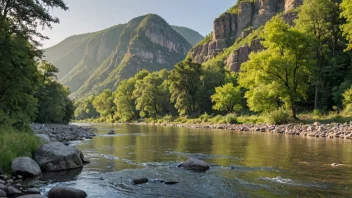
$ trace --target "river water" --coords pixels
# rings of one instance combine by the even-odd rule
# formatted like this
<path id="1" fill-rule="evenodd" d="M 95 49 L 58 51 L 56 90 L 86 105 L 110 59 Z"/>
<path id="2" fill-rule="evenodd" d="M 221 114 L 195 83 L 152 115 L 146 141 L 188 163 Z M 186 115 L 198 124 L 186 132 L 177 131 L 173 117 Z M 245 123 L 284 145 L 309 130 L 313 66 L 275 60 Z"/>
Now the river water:
<path id="1" fill-rule="evenodd" d="M 193 129 L 170 127 L 141 126 L 127 125 L 97 125 L 98 133 L 94 139 L 75 143 L 76 148 L 80 149 L 91 162 L 81 170 L 76 170 L 71 173 L 47 175 L 41 181 L 41 190 L 45 195 L 49 189 L 57 185 L 69 186 L 84 190 L 91 198 L 136 197 L 352 197 L 352 140 L 335 139 L 307 138 L 279 134 L 225 131 L 221 130 Z M 191 157 L 200 159 L 212 165 L 211 169 L 204 173 L 199 173 L 178 169 L 177 165 Z M 151 182 L 141 185 L 132 185 L 132 178 L 148 178 Z M 168 185 L 158 182 L 159 180 L 180 182 L 173 185 Z M 106 135 L 112 128 L 117 135 Z M 339 163 L 338 167 L 332 167 L 331 163 Z"/>

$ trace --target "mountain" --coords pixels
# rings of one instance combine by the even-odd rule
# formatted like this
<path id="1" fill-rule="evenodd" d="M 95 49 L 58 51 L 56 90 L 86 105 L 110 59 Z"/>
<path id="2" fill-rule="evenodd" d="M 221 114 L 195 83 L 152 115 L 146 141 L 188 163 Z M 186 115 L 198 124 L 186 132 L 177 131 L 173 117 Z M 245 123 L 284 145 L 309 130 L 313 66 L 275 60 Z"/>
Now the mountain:
<path id="1" fill-rule="evenodd" d="M 257 51 L 262 49 L 259 38 L 257 39 L 260 32 L 260 28 L 275 15 L 280 14 L 291 25 L 298 14 L 293 10 L 302 4 L 304 0 L 238 0 L 235 6 L 231 8 L 214 20 L 214 28 L 213 32 L 192 48 L 188 54 L 187 57 L 198 63 L 211 64 L 216 61 L 226 62 L 230 71 L 239 71 L 240 65 L 248 60 L 248 55 L 253 51 Z"/>
<path id="2" fill-rule="evenodd" d="M 194 46 L 199 42 L 205 38 L 202 35 L 195 31 L 191 29 L 186 27 L 176 26 L 172 25 L 171 27 L 182 36 L 193 46 Z"/>
<path id="3" fill-rule="evenodd" d="M 145 69 L 151 71 L 155 71 L 163 69 L 172 69 L 175 64 L 184 59 L 192 45 L 188 42 L 195 42 L 202 39 L 200 35 L 196 32 L 187 28 L 171 26 L 160 16 L 153 14 L 149 14 L 132 19 L 126 24 L 120 24 L 104 30 L 96 32 L 73 36 L 50 48 L 46 49 L 44 58 L 59 68 L 58 78 L 61 83 L 69 87 L 73 98 L 78 98 L 90 94 L 96 94 L 108 88 L 115 89 L 121 80 L 126 79 L 134 75 L 139 71 Z"/>

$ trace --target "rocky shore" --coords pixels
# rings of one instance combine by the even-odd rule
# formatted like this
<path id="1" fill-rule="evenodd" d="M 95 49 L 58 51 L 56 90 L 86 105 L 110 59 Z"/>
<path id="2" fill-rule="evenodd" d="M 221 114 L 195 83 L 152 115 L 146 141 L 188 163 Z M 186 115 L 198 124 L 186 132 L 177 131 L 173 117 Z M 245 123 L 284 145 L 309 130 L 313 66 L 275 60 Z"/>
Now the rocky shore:
<path id="1" fill-rule="evenodd" d="M 6 197 L 10 198 L 14 197 L 25 198 L 45 198 L 46 196 L 42 195 L 39 189 L 34 186 L 27 186 L 23 181 L 27 179 L 40 178 L 43 172 L 54 172 L 82 168 L 84 164 L 90 163 L 85 159 L 83 153 L 74 147 L 68 146 L 70 141 L 82 140 L 87 139 L 91 139 L 95 136 L 94 132 L 97 130 L 92 128 L 87 128 L 71 125 L 49 124 L 30 124 L 31 128 L 42 141 L 43 145 L 38 148 L 34 154 L 34 158 L 24 157 L 15 158 L 12 162 L 12 176 L 8 175 L 0 170 L 0 198 Z M 77 189 L 66 187 L 57 186 L 50 190 L 48 194 L 48 198 L 66 198 L 64 197 L 84 198 L 88 195 L 83 191 Z"/>
<path id="2" fill-rule="evenodd" d="M 290 135 L 306 136 L 310 137 L 321 138 L 335 138 L 352 139 L 352 121 L 349 123 L 338 123 L 322 124 L 318 122 L 311 124 L 290 124 L 278 125 L 256 124 L 210 124 L 206 123 L 198 124 L 179 124 L 175 123 L 163 124 L 138 123 L 137 125 L 165 126 L 176 127 L 196 128 L 205 129 L 217 129 L 237 131 L 244 132 L 266 132 L 283 134 Z"/>
<path id="3" fill-rule="evenodd" d="M 53 124 L 31 124 L 30 126 L 35 133 L 41 135 L 45 135 L 40 137 L 43 137 L 48 136 L 51 142 L 59 141 L 60 142 L 74 141 L 78 140 L 91 139 L 95 136 L 96 129 L 94 128 L 85 128 L 73 125 Z"/>

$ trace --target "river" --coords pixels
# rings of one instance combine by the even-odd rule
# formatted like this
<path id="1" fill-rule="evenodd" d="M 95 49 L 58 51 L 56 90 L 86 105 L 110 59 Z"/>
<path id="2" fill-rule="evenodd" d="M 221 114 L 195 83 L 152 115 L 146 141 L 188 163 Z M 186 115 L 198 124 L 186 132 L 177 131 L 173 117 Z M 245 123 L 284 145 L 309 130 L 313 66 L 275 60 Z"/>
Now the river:
<path id="1" fill-rule="evenodd" d="M 48 190 L 56 185 L 65 185 L 84 190 L 91 198 L 136 197 L 294 197 L 352 197 L 352 140 L 312 138 L 269 133 L 247 132 L 239 132 L 220 130 L 194 129 L 171 127 L 139 126 L 131 125 L 95 125 L 99 132 L 94 139 L 74 143 L 76 148 L 80 149 L 91 162 L 81 170 L 76 170 L 67 174 L 61 175 L 57 173 L 50 175 L 45 175 L 40 182 L 40 189 L 45 194 Z M 193 172 L 177 168 L 177 165 L 191 157 L 200 159 L 213 166 L 210 170 L 204 173 Z M 132 178 L 148 178 L 151 182 L 141 185 L 132 185 Z M 173 185 L 167 185 L 157 180 L 173 181 L 180 182 Z M 106 135 L 113 128 L 117 135 Z M 339 163 L 338 167 L 332 167 L 331 163 Z"/>

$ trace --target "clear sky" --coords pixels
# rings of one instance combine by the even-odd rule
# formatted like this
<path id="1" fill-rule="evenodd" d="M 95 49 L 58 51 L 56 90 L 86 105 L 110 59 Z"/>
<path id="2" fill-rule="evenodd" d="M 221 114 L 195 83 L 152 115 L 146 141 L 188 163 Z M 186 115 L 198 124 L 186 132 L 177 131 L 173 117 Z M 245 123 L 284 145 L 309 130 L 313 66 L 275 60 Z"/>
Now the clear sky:
<path id="1" fill-rule="evenodd" d="M 234 5 L 237 0 L 64 0 L 70 9 L 66 12 L 53 9 L 52 14 L 61 20 L 60 24 L 55 24 L 52 30 L 47 29 L 43 30 L 44 34 L 50 37 L 50 40 L 43 41 L 45 48 L 55 45 L 69 36 L 79 34 L 101 30 L 122 23 L 126 23 L 133 18 L 142 15 L 150 13 L 158 14 L 166 20 L 169 24 L 188 27 L 194 29 L 204 36 L 210 33 L 213 28 L 213 20 L 230 7 Z"/>

